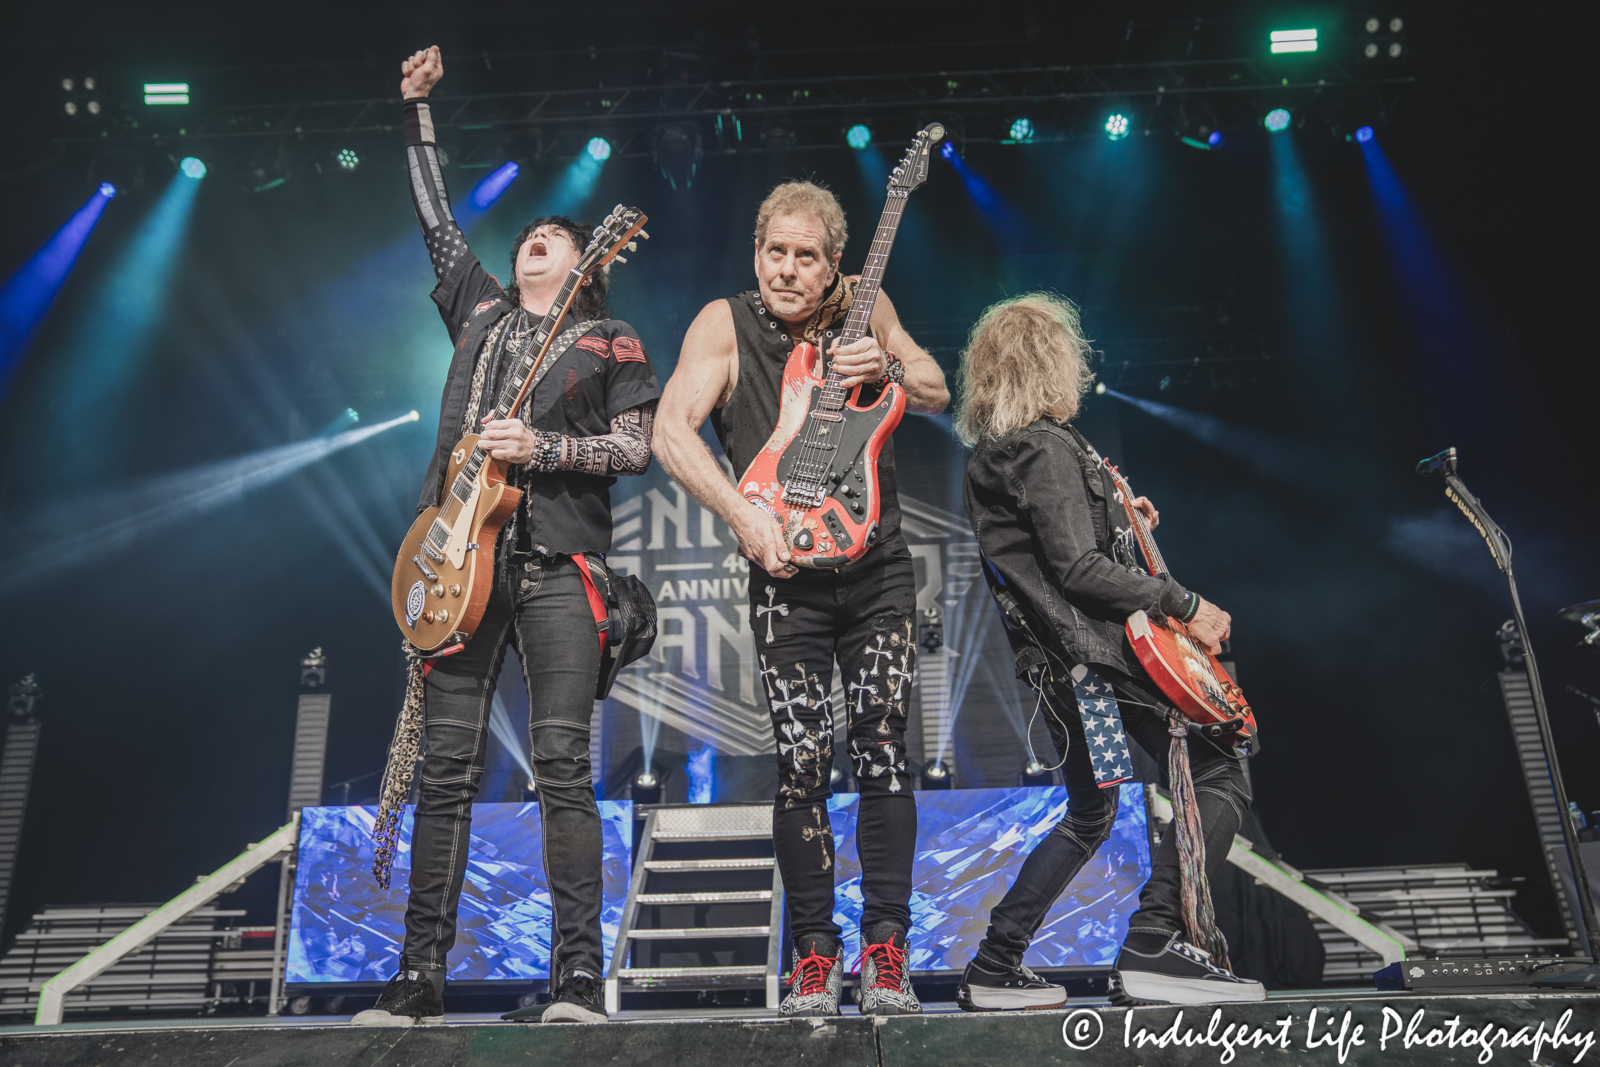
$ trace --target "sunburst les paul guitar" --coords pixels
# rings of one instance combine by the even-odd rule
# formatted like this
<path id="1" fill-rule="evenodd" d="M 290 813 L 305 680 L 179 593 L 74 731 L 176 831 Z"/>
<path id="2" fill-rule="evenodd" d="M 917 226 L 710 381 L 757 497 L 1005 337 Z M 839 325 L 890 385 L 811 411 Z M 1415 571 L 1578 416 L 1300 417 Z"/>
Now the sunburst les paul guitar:
<path id="1" fill-rule="evenodd" d="M 906 398 L 901 386 L 889 382 L 871 402 L 862 403 L 863 384 L 847 390 L 841 386 L 842 376 L 832 369 L 822 375 L 824 354 L 807 341 L 793 348 L 783 374 L 778 425 L 738 483 L 742 496 L 777 519 L 795 565 L 835 570 L 861 557 L 875 540 L 880 516 L 878 456 L 904 413 Z M 944 127 L 931 123 L 920 132 L 889 178 L 886 203 L 837 345 L 850 345 L 866 334 L 886 264 L 909 193 L 927 180 L 932 146 L 944 137 Z"/>
<path id="2" fill-rule="evenodd" d="M 1185 624 L 1171 618 L 1158 623 L 1141 610 L 1128 617 L 1125 630 L 1143 667 L 1166 696 L 1193 722 L 1226 730 L 1233 744 L 1248 753 L 1258 749 L 1256 721 L 1246 698 L 1215 657 L 1207 653 Z M 1145 517 L 1132 506 L 1136 496 L 1118 470 L 1107 463 L 1119 500 L 1129 519 L 1148 571 L 1153 575 L 1169 573 Z"/>
<path id="3" fill-rule="evenodd" d="M 479 447 L 477 433 L 462 437 L 449 457 L 441 505 L 424 510 L 409 530 L 398 553 L 391 586 L 393 615 L 405 638 L 420 650 L 432 651 L 469 638 L 481 620 L 493 581 L 494 547 L 500 531 L 520 501 L 522 492 L 505 484 L 507 465 Z M 557 334 L 585 278 L 614 259 L 624 263 L 618 252 L 634 249 L 647 217 L 636 209 L 617 206 L 595 233 L 517 362 L 511 367 L 491 418 L 514 419 L 540 375 Z"/>

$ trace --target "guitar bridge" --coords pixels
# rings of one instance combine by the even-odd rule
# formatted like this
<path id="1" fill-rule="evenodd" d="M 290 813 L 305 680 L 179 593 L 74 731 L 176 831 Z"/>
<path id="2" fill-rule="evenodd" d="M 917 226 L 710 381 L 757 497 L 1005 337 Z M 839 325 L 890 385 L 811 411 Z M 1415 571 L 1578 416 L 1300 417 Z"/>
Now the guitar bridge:
<path id="1" fill-rule="evenodd" d="M 419 556 L 413 555 L 412 561 L 426 578 L 430 581 L 437 581 L 439 576 Z"/>
<path id="2" fill-rule="evenodd" d="M 442 553 L 438 552 L 426 540 L 420 543 L 420 547 L 427 557 L 436 563 L 443 564 L 445 559 Z"/>

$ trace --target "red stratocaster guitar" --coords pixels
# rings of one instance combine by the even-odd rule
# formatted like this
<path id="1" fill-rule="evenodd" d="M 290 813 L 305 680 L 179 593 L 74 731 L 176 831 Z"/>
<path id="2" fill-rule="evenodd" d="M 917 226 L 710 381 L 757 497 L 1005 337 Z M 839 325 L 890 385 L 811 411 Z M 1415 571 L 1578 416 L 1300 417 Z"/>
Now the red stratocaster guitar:
<path id="1" fill-rule="evenodd" d="M 507 464 L 478 447 L 479 434 L 464 435 L 450 456 L 441 505 L 423 510 L 403 540 L 392 575 L 392 610 L 404 637 L 419 650 L 430 651 L 469 639 L 481 619 L 492 587 L 494 547 L 500 531 L 521 500 L 521 491 L 505 484 Z M 492 415 L 497 419 L 514 418 L 536 382 L 584 277 L 619 257 L 624 245 L 632 250 L 647 218 L 639 210 L 618 205 L 594 234 L 515 366 L 508 369 L 506 382 Z"/>
<path id="2" fill-rule="evenodd" d="M 742 496 L 778 520 L 795 565 L 834 570 L 859 559 L 875 541 L 880 514 L 877 457 L 905 411 L 905 392 L 899 385 L 889 382 L 872 403 L 861 405 L 862 384 L 846 392 L 836 371 L 820 375 L 824 354 L 805 341 L 791 351 L 782 381 L 779 419 L 774 432 L 738 482 Z M 944 138 L 944 128 L 935 122 L 922 130 L 890 177 L 886 203 L 838 343 L 843 348 L 865 335 L 907 196 L 927 179 L 932 145 Z"/>
<path id="3" fill-rule="evenodd" d="M 1225 727 L 1234 737 L 1233 744 L 1247 754 L 1259 748 L 1256 742 L 1257 727 L 1251 707 L 1216 658 L 1206 653 L 1185 624 L 1169 617 L 1163 624 L 1153 620 L 1140 610 L 1127 619 L 1126 632 L 1143 667 L 1166 696 L 1192 721 L 1204 725 Z M 1116 487 L 1118 498 L 1130 520 L 1148 571 L 1153 575 L 1169 573 L 1147 522 L 1131 503 L 1137 498 L 1122 475 L 1109 462 L 1106 466 Z"/>

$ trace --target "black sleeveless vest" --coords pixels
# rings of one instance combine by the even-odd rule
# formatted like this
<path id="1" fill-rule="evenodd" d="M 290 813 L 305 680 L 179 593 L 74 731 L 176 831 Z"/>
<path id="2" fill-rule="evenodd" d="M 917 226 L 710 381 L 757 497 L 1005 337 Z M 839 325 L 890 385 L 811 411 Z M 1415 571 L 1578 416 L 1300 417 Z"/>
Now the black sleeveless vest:
<path id="1" fill-rule="evenodd" d="M 739 356 L 738 376 L 734 391 L 724 406 L 711 412 L 713 428 L 738 477 L 742 475 L 770 437 L 778 422 L 782 379 L 787 360 L 798 339 L 765 308 L 758 289 L 727 299 L 732 315 Z M 879 529 L 874 549 L 900 530 L 901 520 L 896 488 L 892 434 L 879 457 L 880 511 Z M 825 351 L 838 338 L 843 319 L 824 332 L 820 347 Z M 873 397 L 875 390 L 865 390 L 863 400 Z"/>

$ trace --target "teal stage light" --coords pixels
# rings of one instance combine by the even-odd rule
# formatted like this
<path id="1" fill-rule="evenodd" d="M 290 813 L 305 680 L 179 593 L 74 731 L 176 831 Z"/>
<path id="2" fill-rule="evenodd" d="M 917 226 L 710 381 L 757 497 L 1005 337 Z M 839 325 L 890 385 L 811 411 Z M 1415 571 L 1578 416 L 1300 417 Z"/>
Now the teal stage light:
<path id="1" fill-rule="evenodd" d="M 609 141 L 602 137 L 594 137 L 587 143 L 586 150 L 588 155 L 596 161 L 602 162 L 610 158 L 612 147 Z"/>
<path id="2" fill-rule="evenodd" d="M 1131 125 L 1129 119 L 1124 115 L 1118 113 L 1108 116 L 1104 128 L 1107 135 L 1113 141 L 1123 139 L 1129 135 Z"/>
<path id="3" fill-rule="evenodd" d="M 1312 52 L 1318 50 L 1318 31 L 1314 29 L 1298 29 L 1296 30 L 1275 30 L 1270 33 L 1270 51 L 1274 54 Z"/>
<path id="4" fill-rule="evenodd" d="M 872 134 L 870 128 L 863 124 L 857 124 L 850 127 L 846 133 L 846 141 L 850 148 L 857 150 L 863 150 L 871 144 Z"/>
<path id="5" fill-rule="evenodd" d="M 190 104 L 189 83 L 144 83 L 144 102 L 148 105 L 185 105 Z"/>
<path id="6" fill-rule="evenodd" d="M 1032 141 L 1036 130 L 1030 118 L 1024 117 L 1019 117 L 1014 120 L 1009 129 L 1009 136 L 1012 141 L 1021 142 Z"/>
<path id="7" fill-rule="evenodd" d="M 346 170 L 355 170 L 360 164 L 360 158 L 354 150 L 349 148 L 343 148 L 337 153 L 336 159 L 340 168 Z"/>
<path id="8" fill-rule="evenodd" d="M 1278 108 L 1271 111 L 1265 116 L 1263 123 L 1268 131 L 1274 133 L 1282 132 L 1289 127 L 1291 119 L 1290 112 L 1285 109 Z"/>
<path id="9" fill-rule="evenodd" d="M 196 157 L 189 156 L 184 158 L 180 164 L 180 170 L 186 176 L 192 179 L 199 180 L 206 175 L 207 169 L 204 163 Z"/>

